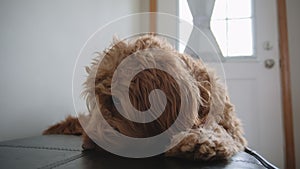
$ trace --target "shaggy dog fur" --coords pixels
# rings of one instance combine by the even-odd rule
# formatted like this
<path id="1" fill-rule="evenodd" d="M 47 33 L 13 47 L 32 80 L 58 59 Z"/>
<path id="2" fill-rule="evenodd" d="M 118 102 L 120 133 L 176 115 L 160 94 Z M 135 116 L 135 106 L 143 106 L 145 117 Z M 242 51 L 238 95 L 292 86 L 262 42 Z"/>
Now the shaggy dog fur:
<path id="1" fill-rule="evenodd" d="M 174 78 L 163 71 L 152 69 L 148 69 L 139 73 L 132 79 L 129 90 L 130 103 L 138 110 L 143 111 L 149 109 L 150 105 L 148 98 L 150 92 L 154 89 L 158 88 L 164 91 L 167 96 L 167 104 L 163 113 L 160 117 L 146 125 L 130 121 L 119 114 L 113 102 L 113 97 L 111 93 L 111 86 L 113 74 L 118 66 L 126 57 L 139 51 L 151 48 L 158 49 L 165 51 L 164 57 L 146 56 L 139 56 L 141 64 L 150 60 L 158 64 L 162 63 L 171 71 L 178 73 L 178 77 L 183 79 L 190 92 L 195 93 L 193 101 L 189 101 L 191 105 L 195 105 L 196 111 L 192 108 L 190 113 L 190 117 L 197 117 L 189 120 L 193 124 L 192 128 L 178 134 L 174 135 L 170 143 L 171 149 L 165 153 L 165 155 L 200 160 L 207 160 L 228 159 L 236 153 L 244 150 L 246 145 L 240 121 L 235 115 L 234 108 L 230 101 L 224 86 L 219 82 L 217 76 L 200 61 L 196 60 L 185 54 L 179 53 L 166 41 L 151 35 L 146 35 L 129 42 L 125 41 L 115 41 L 110 48 L 103 52 L 94 61 L 90 67 L 86 69 L 89 75 L 85 84 L 85 89 L 84 93 L 90 113 L 89 117 L 85 117 L 88 123 L 87 130 L 94 131 L 95 135 L 99 135 L 106 129 L 97 127 L 95 123 L 96 113 L 95 109 L 98 105 L 106 121 L 116 130 L 127 136 L 139 138 L 153 136 L 163 132 L 170 127 L 177 117 L 181 104 L 179 87 Z M 43 134 L 83 134 L 83 149 L 97 149 L 97 147 L 80 126 L 77 118 L 68 117 L 66 120 L 47 129 Z M 122 77 L 126 80 L 126 73 Z M 100 57 L 104 59 L 99 63 Z"/>

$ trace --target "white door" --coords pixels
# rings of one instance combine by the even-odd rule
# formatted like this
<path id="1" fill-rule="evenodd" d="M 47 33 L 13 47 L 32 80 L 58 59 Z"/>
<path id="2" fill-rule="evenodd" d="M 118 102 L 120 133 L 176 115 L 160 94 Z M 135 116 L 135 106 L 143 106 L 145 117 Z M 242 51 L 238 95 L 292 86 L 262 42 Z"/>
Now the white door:
<path id="1" fill-rule="evenodd" d="M 227 85 L 232 102 L 236 107 L 237 114 L 241 119 L 244 125 L 245 133 L 247 139 L 249 143 L 249 147 L 255 150 L 268 160 L 280 168 L 284 168 L 284 141 L 281 100 L 281 91 L 279 71 L 280 67 L 279 60 L 278 37 L 278 29 L 276 0 L 216 0 L 211 23 L 212 30 L 215 35 L 224 56 L 222 60 L 226 76 Z M 179 1 L 179 15 L 182 14 L 184 18 L 191 21 L 192 16 L 182 11 L 189 10 L 186 1 Z"/>

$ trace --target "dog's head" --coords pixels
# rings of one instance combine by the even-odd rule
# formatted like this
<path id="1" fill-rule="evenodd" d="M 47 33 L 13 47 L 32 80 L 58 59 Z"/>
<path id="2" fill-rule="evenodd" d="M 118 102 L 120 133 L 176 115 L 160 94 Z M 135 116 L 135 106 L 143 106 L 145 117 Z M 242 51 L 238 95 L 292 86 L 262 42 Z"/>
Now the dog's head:
<path id="1" fill-rule="evenodd" d="M 185 110 L 186 117 L 185 122 L 192 123 L 193 127 L 198 126 L 204 122 L 209 111 L 210 97 L 210 81 L 208 73 L 206 69 L 202 63 L 176 51 L 170 44 L 163 40 L 150 35 L 146 35 L 129 42 L 125 41 L 115 41 L 111 47 L 102 53 L 98 57 L 87 70 L 89 74 L 86 84 L 86 89 L 87 103 L 91 113 L 96 112 L 95 109 L 99 109 L 107 122 L 116 130 L 128 136 L 135 137 L 149 137 L 161 133 L 170 127 L 176 119 L 180 110 Z M 153 105 L 153 110 L 158 109 L 164 111 L 154 120 L 147 123 L 141 123 L 132 121 L 124 117 L 119 111 L 120 109 L 130 116 L 140 116 L 137 112 L 130 109 L 131 104 L 137 111 L 148 111 Z M 166 104 L 160 104 L 152 105 L 149 97 L 151 92 L 156 89 L 160 89 L 165 95 Z M 128 97 L 117 93 L 121 93 L 129 87 Z M 164 99 L 159 96 L 154 96 L 154 100 L 159 100 Z M 112 84 L 116 84 L 114 90 L 118 97 L 112 91 Z M 131 80 L 129 86 L 125 86 L 127 80 Z M 189 96 L 183 99 L 184 94 Z M 161 103 L 164 101 L 159 101 L 155 103 Z M 132 73 L 139 72 L 132 76 Z M 150 114 L 154 112 L 149 111 Z"/>
<path id="2" fill-rule="evenodd" d="M 98 56 L 87 70 L 88 74 L 84 92 L 90 115 L 89 119 L 84 122 L 83 127 L 88 135 L 93 141 L 100 140 L 109 145 L 116 140 L 116 131 L 130 137 L 137 138 L 146 138 L 158 135 L 163 132 L 170 129 L 179 129 L 168 136 L 167 146 L 171 146 L 166 155 L 184 157 L 194 159 L 209 159 L 228 158 L 237 152 L 242 150 L 246 144 L 239 119 L 235 115 L 233 106 L 230 102 L 224 86 L 218 82 L 217 77 L 213 72 L 208 70 L 200 60 L 194 59 L 187 55 L 179 53 L 168 43 L 164 40 L 155 37 L 151 35 L 145 35 L 131 41 L 115 41 L 112 46 Z M 152 121 L 144 117 L 153 117 Z M 120 145 L 121 150 L 125 145 Z M 142 121 L 131 120 L 133 119 L 138 119 Z M 118 143 L 112 145 L 119 146 Z"/>

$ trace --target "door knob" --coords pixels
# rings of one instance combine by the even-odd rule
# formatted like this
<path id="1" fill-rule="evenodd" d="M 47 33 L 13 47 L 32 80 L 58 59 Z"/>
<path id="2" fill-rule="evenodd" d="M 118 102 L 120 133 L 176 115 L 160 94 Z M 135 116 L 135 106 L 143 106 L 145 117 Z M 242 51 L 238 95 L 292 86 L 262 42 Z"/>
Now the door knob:
<path id="1" fill-rule="evenodd" d="M 266 68 L 269 69 L 274 68 L 272 67 L 276 64 L 275 63 L 274 59 L 266 59 L 264 63 Z"/>

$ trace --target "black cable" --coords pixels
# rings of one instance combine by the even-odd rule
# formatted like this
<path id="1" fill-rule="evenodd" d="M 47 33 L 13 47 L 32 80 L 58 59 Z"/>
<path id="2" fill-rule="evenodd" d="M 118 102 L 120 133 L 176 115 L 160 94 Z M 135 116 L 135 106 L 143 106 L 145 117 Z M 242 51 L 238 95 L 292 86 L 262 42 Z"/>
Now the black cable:
<path id="1" fill-rule="evenodd" d="M 255 158 L 265 167 L 269 169 L 278 169 L 278 168 L 269 162 L 256 152 L 253 150 L 247 147 L 245 147 L 245 152 L 249 154 Z"/>

